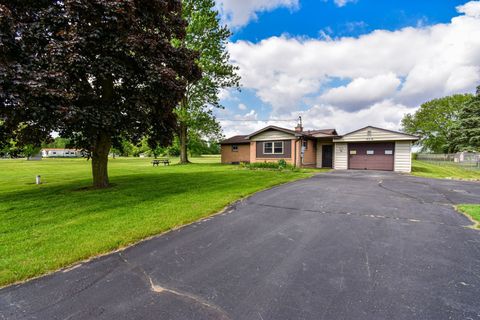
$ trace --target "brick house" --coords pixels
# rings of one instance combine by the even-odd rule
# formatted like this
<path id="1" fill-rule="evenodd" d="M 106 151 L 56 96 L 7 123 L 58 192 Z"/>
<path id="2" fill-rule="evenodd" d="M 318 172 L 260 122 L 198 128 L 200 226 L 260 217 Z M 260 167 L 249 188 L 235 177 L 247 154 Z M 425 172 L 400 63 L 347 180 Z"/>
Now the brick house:
<path id="1" fill-rule="evenodd" d="M 411 172 L 411 150 L 412 142 L 417 141 L 418 137 L 395 131 L 369 126 L 340 136 L 335 129 L 310 130 L 304 131 L 300 123 L 294 130 L 287 129 L 275 126 L 269 126 L 248 135 L 241 135 L 232 137 L 221 142 L 221 163 L 237 164 L 241 162 L 270 162 L 282 159 L 298 167 L 307 167 L 345 169 L 378 170 L 405 172 Z"/>

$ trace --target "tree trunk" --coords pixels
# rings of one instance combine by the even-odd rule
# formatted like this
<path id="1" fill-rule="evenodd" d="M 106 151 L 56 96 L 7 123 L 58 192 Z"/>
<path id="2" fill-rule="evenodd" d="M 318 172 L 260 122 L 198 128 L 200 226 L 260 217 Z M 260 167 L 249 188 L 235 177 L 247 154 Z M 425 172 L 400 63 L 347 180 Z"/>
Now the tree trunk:
<path id="1" fill-rule="evenodd" d="M 189 163 L 187 150 L 188 136 L 187 127 L 185 123 L 184 122 L 180 122 L 180 132 L 179 136 L 180 144 L 180 164 L 187 164 Z"/>
<path id="2" fill-rule="evenodd" d="M 92 151 L 92 164 L 93 186 L 95 188 L 106 188 L 109 186 L 108 171 L 108 156 L 111 146 L 111 138 L 106 134 L 100 134 L 95 143 L 95 145 Z"/>

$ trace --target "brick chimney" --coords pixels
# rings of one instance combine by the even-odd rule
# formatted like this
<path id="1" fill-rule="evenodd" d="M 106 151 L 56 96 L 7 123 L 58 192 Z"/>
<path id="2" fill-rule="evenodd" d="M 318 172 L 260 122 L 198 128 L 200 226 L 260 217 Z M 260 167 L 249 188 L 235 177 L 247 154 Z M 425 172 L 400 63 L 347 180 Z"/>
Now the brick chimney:
<path id="1" fill-rule="evenodd" d="M 302 119 L 300 115 L 299 118 L 297 126 L 295 128 L 295 132 L 299 133 L 303 132 Z"/>

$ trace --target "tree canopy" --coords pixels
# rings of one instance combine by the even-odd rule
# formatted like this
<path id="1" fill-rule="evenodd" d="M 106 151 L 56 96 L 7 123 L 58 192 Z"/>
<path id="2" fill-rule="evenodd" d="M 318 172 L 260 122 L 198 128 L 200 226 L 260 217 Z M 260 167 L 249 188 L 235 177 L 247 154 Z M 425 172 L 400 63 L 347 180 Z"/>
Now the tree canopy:
<path id="1" fill-rule="evenodd" d="M 185 47 L 200 53 L 197 61 L 203 72 L 201 80 L 194 82 L 189 82 L 184 96 L 176 110 L 179 122 L 179 137 L 182 163 L 188 162 L 187 153 L 188 140 L 192 135 L 188 131 L 192 131 L 193 136 L 202 136 L 212 139 L 220 135 L 221 129 L 213 114 L 213 108 L 220 108 L 219 95 L 220 90 L 231 87 L 238 88 L 240 79 L 236 72 L 238 68 L 229 62 L 230 58 L 226 46 L 228 39 L 231 35 L 228 27 L 220 25 L 218 13 L 215 9 L 215 0 L 183 0 L 183 15 L 188 24 L 185 37 L 181 42 Z"/>
<path id="2" fill-rule="evenodd" d="M 421 105 L 419 109 L 413 114 L 406 114 L 402 120 L 402 126 L 404 131 L 411 134 L 419 136 L 420 138 L 419 142 L 424 152 L 445 153 L 455 152 L 457 149 L 457 143 L 455 139 L 456 134 L 454 129 L 456 128 L 459 114 L 465 104 L 471 100 L 472 95 L 468 94 L 458 94 L 454 95 L 432 100 Z"/>
<path id="3" fill-rule="evenodd" d="M 464 150 L 471 151 L 480 151 L 480 86 L 478 86 L 476 91 L 476 95 L 466 103 L 460 111 L 458 117 L 458 124 L 455 131 L 456 137 L 455 141 L 458 145 L 458 149 L 462 151 Z"/>
<path id="4" fill-rule="evenodd" d="M 201 70 L 196 63 L 199 54 L 176 41 L 185 39 L 187 23 L 183 18 L 181 2 L 176 0 L 0 0 L 0 142 L 6 143 L 12 139 L 21 145 L 30 144 L 38 145 L 49 138 L 53 130 L 70 141 L 73 146 L 89 151 L 92 155 L 92 172 L 95 187 L 108 187 L 107 158 L 111 146 L 120 143 L 123 138 L 137 143 L 143 136 L 148 136 L 150 145 L 169 144 L 178 125 L 174 110 L 184 95 L 187 85 L 192 86 L 201 76 Z"/>

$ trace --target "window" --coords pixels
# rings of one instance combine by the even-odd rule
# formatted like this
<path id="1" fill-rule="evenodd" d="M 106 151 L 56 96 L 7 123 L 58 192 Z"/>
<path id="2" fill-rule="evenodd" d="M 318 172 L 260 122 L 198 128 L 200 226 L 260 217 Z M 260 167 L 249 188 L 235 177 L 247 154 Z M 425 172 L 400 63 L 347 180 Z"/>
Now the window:
<path id="1" fill-rule="evenodd" d="M 274 145 L 274 154 L 283 154 L 283 142 L 275 142 Z"/>
<path id="2" fill-rule="evenodd" d="M 357 151 L 355 150 L 350 150 L 349 154 L 350 152 L 350 155 L 356 155 L 357 153 Z"/>
<path id="3" fill-rule="evenodd" d="M 273 152 L 273 143 L 271 142 L 264 142 L 264 154 L 272 154 Z"/>
<path id="4" fill-rule="evenodd" d="M 232 152 L 238 152 L 238 145 L 232 145 Z"/>
<path id="5" fill-rule="evenodd" d="M 53 151 L 52 154 L 56 155 L 56 153 L 57 152 Z"/>
<path id="6" fill-rule="evenodd" d="M 308 141 L 307 140 L 303 140 L 302 142 L 302 146 L 304 150 L 307 150 L 308 148 Z"/>
<path id="7" fill-rule="evenodd" d="M 367 150 L 366 153 L 368 155 L 374 155 L 374 150 Z"/>
<path id="8" fill-rule="evenodd" d="M 277 142 L 264 142 L 264 154 L 283 154 L 284 152 L 284 145 L 283 141 L 279 141 Z"/>
<path id="9" fill-rule="evenodd" d="M 392 155 L 393 154 L 393 150 L 385 150 L 385 155 Z"/>

